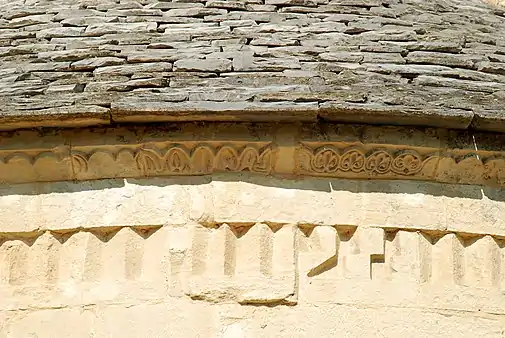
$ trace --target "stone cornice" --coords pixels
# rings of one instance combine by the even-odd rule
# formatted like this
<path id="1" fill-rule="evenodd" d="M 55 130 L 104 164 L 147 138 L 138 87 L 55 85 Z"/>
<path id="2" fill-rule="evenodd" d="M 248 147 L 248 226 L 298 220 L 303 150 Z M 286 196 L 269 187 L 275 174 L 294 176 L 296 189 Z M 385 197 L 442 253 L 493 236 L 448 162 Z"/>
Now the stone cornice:
<path id="1" fill-rule="evenodd" d="M 15 183 L 167 176 L 182 176 L 205 175 L 222 172 L 248 172 L 265 175 L 302 178 L 306 176 L 361 179 L 387 179 L 418 180 L 462 184 L 505 185 L 505 136 L 497 134 L 474 134 L 466 132 L 437 129 L 342 125 L 271 124 L 180 124 L 93 129 L 63 130 L 40 133 L 32 131 L 20 131 L 2 134 L 0 153 L 0 183 Z"/>

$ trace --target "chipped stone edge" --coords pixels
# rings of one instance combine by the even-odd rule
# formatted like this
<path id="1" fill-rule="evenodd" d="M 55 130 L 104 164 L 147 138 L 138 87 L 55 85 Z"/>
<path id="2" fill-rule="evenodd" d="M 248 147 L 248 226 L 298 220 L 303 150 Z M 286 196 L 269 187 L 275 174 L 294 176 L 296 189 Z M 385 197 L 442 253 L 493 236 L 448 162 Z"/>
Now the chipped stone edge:
<path id="1" fill-rule="evenodd" d="M 458 109 L 430 109 L 374 106 L 336 102 L 293 102 L 289 101 L 275 102 L 211 102 L 203 101 L 165 102 L 138 102 L 120 101 L 111 103 L 111 108 L 95 106 L 86 111 L 86 106 L 72 107 L 67 111 L 61 109 L 42 111 L 13 111 L 0 117 L 0 131 L 50 127 L 75 128 L 114 125 L 120 123 L 185 122 L 254 122 L 258 123 L 273 122 L 316 122 L 320 120 L 336 123 L 363 123 L 375 125 L 418 126 L 457 129 L 467 129 L 505 133 L 505 120 L 501 115 L 499 109 L 495 111 L 476 112 Z"/>

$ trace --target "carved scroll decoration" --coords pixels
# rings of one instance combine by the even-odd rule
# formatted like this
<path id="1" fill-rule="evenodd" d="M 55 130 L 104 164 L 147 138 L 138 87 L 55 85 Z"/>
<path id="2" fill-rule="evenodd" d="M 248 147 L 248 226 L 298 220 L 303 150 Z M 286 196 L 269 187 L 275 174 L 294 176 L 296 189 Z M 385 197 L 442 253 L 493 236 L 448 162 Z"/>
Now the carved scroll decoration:
<path id="1" fill-rule="evenodd" d="M 386 174 L 392 173 L 397 175 L 410 176 L 414 175 L 422 171 L 425 164 L 431 157 L 424 158 L 414 150 L 401 150 L 394 152 L 383 150 L 375 150 L 368 153 L 361 149 L 355 147 L 346 149 L 338 149 L 332 146 L 326 145 L 313 150 L 305 146 L 299 148 L 297 156 L 299 169 L 304 173 L 323 174 L 336 174 L 340 172 L 365 173 L 369 175 Z"/>
<path id="2" fill-rule="evenodd" d="M 271 150 L 269 146 L 262 148 L 252 145 L 240 146 L 227 145 L 218 147 L 204 144 L 189 148 L 182 145 L 171 145 L 162 148 L 149 145 L 142 145 L 135 149 L 126 148 L 105 152 L 99 148 L 89 152 L 72 152 L 72 161 L 76 173 L 86 173 L 89 169 L 89 161 L 92 156 L 99 153 L 107 153 L 115 162 L 121 152 L 130 152 L 133 163 L 142 175 L 198 175 L 209 174 L 213 172 L 235 172 L 248 171 L 269 174 L 271 166 Z"/>
<path id="3" fill-rule="evenodd" d="M 15 183 L 138 177 L 204 175 L 220 172 L 251 172 L 263 174 L 305 176 L 337 177 L 342 178 L 428 180 L 438 182 L 462 184 L 480 184 L 498 186 L 505 186 L 505 152 L 497 152 L 453 151 L 449 149 L 413 147 L 408 146 L 360 144 L 356 146 L 340 143 L 301 142 L 294 152 L 288 147 L 278 147 L 267 141 L 262 142 L 210 141 L 203 140 L 199 142 L 162 142 L 123 144 L 83 145 L 64 148 L 16 150 L 4 150 L 0 154 L 0 183 Z M 294 161 L 285 161 L 291 157 Z"/>
<path id="4" fill-rule="evenodd" d="M 200 145 L 190 150 L 180 146 L 176 146 L 163 150 L 152 148 L 142 148 L 138 150 L 135 156 L 135 161 L 140 171 L 145 174 L 154 173 L 166 173 L 175 175 L 192 174 L 209 174 L 216 171 L 229 171 L 234 172 L 247 171 L 263 173 L 268 173 L 271 166 L 271 153 L 270 148 L 259 150 L 251 146 L 247 146 L 241 149 L 231 146 L 214 147 L 207 145 Z"/>

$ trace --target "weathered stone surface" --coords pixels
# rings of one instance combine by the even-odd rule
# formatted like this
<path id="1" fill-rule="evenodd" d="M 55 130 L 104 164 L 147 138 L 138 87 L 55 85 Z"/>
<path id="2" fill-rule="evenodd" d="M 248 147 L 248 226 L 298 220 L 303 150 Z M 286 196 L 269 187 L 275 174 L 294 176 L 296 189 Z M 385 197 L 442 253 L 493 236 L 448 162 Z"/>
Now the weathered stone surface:
<path id="1" fill-rule="evenodd" d="M 89 58 L 96 57 L 111 57 L 115 55 L 113 51 L 94 49 L 76 49 L 72 50 L 65 50 L 50 52 L 42 52 L 38 53 L 38 58 L 44 61 L 46 60 L 57 61 L 76 61 Z"/>
<path id="2" fill-rule="evenodd" d="M 505 311 L 504 277 L 505 157 L 504 135 L 443 129 L 320 123 L 207 123 L 175 124 L 4 132 L 0 136 L 0 244 L 0 336 L 136 337 L 141 336 L 253 337 L 334 336 L 343 332 L 349 337 L 384 335 L 390 337 L 502 337 Z M 190 102 L 172 105 L 169 96 L 178 92 L 180 101 L 188 99 L 180 88 L 147 88 L 109 96 L 106 101 L 120 103 L 111 108 L 126 115 L 128 100 L 144 103 L 166 99 L 166 113 L 184 113 Z M 28 107 L 37 96 L 71 105 L 88 95 L 73 88 L 49 86 L 44 95 L 9 97 L 10 102 L 0 100 L 0 107 Z M 251 106 L 227 102 L 197 107 L 211 113 L 253 111 L 258 117 L 268 108 L 271 119 L 278 103 L 250 102 Z M 13 81 L 17 68 L 0 69 L 1 81 Z M 292 96 L 308 87 L 276 86 Z M 491 100 L 502 100 L 504 92 L 495 92 Z M 69 106 L 59 106 L 60 118 Z M 98 114 L 101 107 L 86 107 Z M 311 105 L 301 101 L 296 107 Z"/>
<path id="3" fill-rule="evenodd" d="M 150 331 L 157 334 L 199 332 L 204 335 L 219 331 L 246 332 L 252 335 L 269 332 L 274 336 L 281 326 L 285 332 L 318 332 L 323 336 L 342 329 L 356 337 L 379 328 L 395 337 L 399 332 L 413 336 L 447 337 L 447 332 L 439 332 L 443 324 L 455 338 L 470 332 L 499 337 L 503 326 L 499 318 L 505 311 L 504 299 L 500 292 L 502 277 L 499 271 L 505 255 L 496 235 L 504 231 L 498 227 L 474 229 L 468 221 L 461 227 L 461 207 L 476 216 L 484 210 L 494 210 L 494 217 L 499 217 L 504 201 L 488 199 L 481 203 L 476 193 L 481 187 L 436 186 L 430 183 L 303 180 L 295 182 L 270 178 L 248 182 L 216 178 L 146 179 L 135 181 L 104 180 L 91 183 L 57 183 L 38 185 L 21 185 L 0 197 L 0 208 L 21 212 L 14 218 L 4 219 L 2 257 L 12 264 L 2 266 L 2 304 L 0 312 L 10 333 L 23 334 L 43 317 L 45 323 L 52 323 L 51 318 L 66 322 L 83 318 L 90 304 L 105 303 L 90 316 L 101 321 L 91 321 L 78 336 L 88 336 L 90 331 L 120 333 L 121 329 L 113 324 L 119 315 L 134 314 L 133 319 L 149 314 Z M 182 309 L 202 316 L 198 325 L 182 316 L 176 327 L 164 324 L 168 315 L 174 318 Z M 134 320 L 129 332 L 144 333 L 146 322 Z M 45 332 L 63 332 L 49 326 L 34 326 Z M 332 213 L 342 202 L 347 205 L 346 212 Z M 299 313 L 310 314 L 312 320 L 299 322 Z M 360 322 L 366 319 L 378 321 L 372 327 Z M 426 318 L 436 320 L 438 325 L 426 325 Z M 317 189 L 324 184 L 332 186 L 332 191 Z M 348 315 L 348 320 L 326 320 Z M 288 208 L 295 200 L 299 208 Z M 37 218 L 38 228 L 33 225 L 33 217 Z M 415 216 L 420 212 L 426 216 L 421 219 Z M 436 189 L 440 194 L 425 194 Z M 19 229 L 19 224 L 31 226 Z M 21 311 L 24 316 L 12 316 Z M 335 291 L 335 282 L 341 286 Z"/>
<path id="4" fill-rule="evenodd" d="M 238 1 L 227 1 L 211 0 L 206 3 L 206 7 L 218 8 L 222 8 L 232 10 L 246 10 L 246 5 L 244 2 Z"/>
<path id="5" fill-rule="evenodd" d="M 478 69 L 483 72 L 496 74 L 505 75 L 505 64 L 503 61 L 502 63 L 496 62 L 483 62 L 478 65 Z"/>
<path id="6" fill-rule="evenodd" d="M 60 28 L 56 28 L 41 30 L 36 33 L 36 37 L 39 38 L 44 38 L 46 39 L 62 37 L 69 37 L 80 36 L 84 32 L 84 28 L 66 27 L 62 27 Z"/>
<path id="7" fill-rule="evenodd" d="M 74 17 L 70 17 L 65 19 L 61 21 L 62 24 L 66 26 L 73 26 L 86 27 L 90 25 L 95 25 L 104 23 L 117 22 L 119 21 L 117 17 L 94 16 L 76 16 Z M 100 13 L 101 15 L 101 12 L 97 12 Z"/>
<path id="8" fill-rule="evenodd" d="M 53 15 L 49 14 L 42 14 L 38 15 L 30 15 L 13 18 L 8 23 L 5 28 L 21 28 L 27 26 L 40 24 L 49 23 L 53 17 Z"/>
<path id="9" fill-rule="evenodd" d="M 223 337 L 252 336 L 275 336 L 286 327 L 297 327 L 295 334 L 303 337 L 312 334 L 323 336 L 331 336 L 334 332 L 343 331 L 349 337 L 359 337 L 365 332 L 373 332 L 378 331 L 390 337 L 403 336 L 428 336 L 436 338 L 447 337 L 470 337 L 467 332 L 478 332 L 490 338 L 500 337 L 501 324 L 497 318 L 475 317 L 455 311 L 429 311 L 420 309 L 389 307 L 384 307 L 384 311 L 346 305 L 306 305 L 299 309 L 313 320 L 301 320 L 299 316 L 293 314 L 292 308 L 285 306 L 271 308 L 265 307 L 260 311 L 252 307 L 246 308 L 230 305 L 212 305 L 190 300 L 181 300 L 173 296 L 162 303 L 155 301 L 145 304 L 137 304 L 124 308 L 114 304 L 104 305 L 95 310 L 74 308 L 68 309 L 30 311 L 23 316 L 4 314 L 5 330 L 19 336 L 25 336 L 35 331 L 39 332 L 43 330 L 51 335 L 88 337 L 99 332 L 106 336 L 140 336 L 145 333 L 145 321 L 151 322 L 149 332 L 156 336 L 178 335 L 182 332 L 190 332 L 195 336 Z M 55 328 L 60 322 L 79 323 L 78 329 L 69 327 Z M 184 312 L 195 312 L 195 316 L 189 319 L 181 313 L 182 308 Z M 128 328 L 120 324 L 118 318 L 128 318 Z M 173 318 L 176 324 L 167 323 L 166 318 Z M 200 324 L 195 327 L 195 319 Z M 409 326 L 403 325 L 408 320 Z M 426 325 L 427 321 L 434 325 Z M 292 334 L 282 331 L 288 336 Z M 96 317 L 102 319 L 97 322 Z"/>
<path id="10" fill-rule="evenodd" d="M 121 58 L 111 57 L 100 57 L 98 58 L 86 59 L 78 61 L 72 63 L 70 67 L 76 70 L 92 70 L 99 67 L 112 66 L 121 64 L 125 62 L 125 60 Z"/>
<path id="11" fill-rule="evenodd" d="M 385 105 L 352 103 L 344 103 L 327 101 L 321 105 L 321 116 L 331 121 L 341 121 L 384 124 L 383 123 L 400 125 L 404 124 L 415 125 L 426 125 L 431 116 L 435 115 L 434 121 L 439 121 L 440 126 L 451 126 L 452 128 L 463 129 L 469 126 L 473 118 L 473 113 L 465 110 L 449 109 L 418 109 L 408 110 L 397 106 L 389 107 Z M 394 114 L 394 119 L 390 118 Z"/>
<path id="12" fill-rule="evenodd" d="M 498 112 L 493 94 L 504 90 L 505 18 L 502 10 L 477 0 L 450 1 L 433 3 L 415 2 L 339 1 L 317 0 L 230 1 L 210 0 L 175 2 L 154 0 L 122 3 L 79 0 L 75 4 L 55 3 L 45 0 L 29 4 L 14 0 L 0 7 L 0 66 L 7 69 L 15 68 L 20 70 L 1 80 L 0 96 L 44 95 L 47 88 L 78 84 L 87 87 L 104 107 L 111 106 L 109 90 L 119 90 L 131 93 L 138 88 L 162 88 L 169 86 L 184 90 L 188 101 L 224 102 L 220 97 L 238 102 L 258 99 L 273 102 L 274 98 L 295 102 L 288 109 L 309 100 L 308 91 L 318 108 L 313 118 L 326 118 L 324 105 L 330 101 L 342 106 L 353 102 L 381 108 L 381 123 L 398 124 L 398 111 L 424 113 L 426 118 L 412 117 L 412 124 L 424 123 L 428 126 L 440 126 L 449 121 L 437 112 L 465 110 L 469 116 L 478 112 Z M 348 122 L 364 122 L 370 115 L 350 107 L 344 120 Z M 70 62 L 72 73 L 66 77 L 61 74 L 43 75 L 39 72 L 68 71 L 68 67 L 51 68 L 54 62 Z M 446 124 L 445 127 L 467 127 L 469 123 Z M 292 100 L 279 86 L 290 86 Z M 341 93 L 347 91 L 354 93 L 332 98 L 329 93 Z M 140 80 L 142 87 L 124 84 Z M 195 120 L 201 120 L 203 113 L 195 113 Z M 9 117 L 19 110 L 12 108 Z M 209 91 L 200 90 L 203 83 Z M 372 118 L 368 123 L 379 123 Z"/>
<path id="13" fill-rule="evenodd" d="M 288 69 L 297 69 L 301 68 L 299 61 L 295 58 L 270 58 L 257 58 L 248 53 L 239 53 L 233 60 L 233 69 L 236 71 L 250 72 L 251 71 L 282 71 Z"/>
<path id="14" fill-rule="evenodd" d="M 127 81 L 125 81 L 121 78 L 112 81 L 94 82 L 88 83 L 86 86 L 85 91 L 92 92 L 116 91 L 125 92 L 131 91 L 136 88 L 149 87 L 147 88 L 162 87 L 167 87 L 167 80 L 163 78 L 159 77 L 153 78 L 146 78 L 134 79 Z"/>
<path id="15" fill-rule="evenodd" d="M 10 129 L 25 128 L 28 126 L 39 125 L 42 127 L 55 127 L 60 126 L 83 127 L 93 125 L 102 125 L 110 123 L 109 109 L 100 106 L 86 105 L 73 105 L 66 107 L 60 107 L 44 109 L 30 109 L 20 110 L 18 109 L 0 110 L 0 115 L 5 122 L 3 128 L 8 130 Z M 13 90 L 12 94 L 32 95 L 42 93 L 47 88 L 33 87 L 20 93 Z"/>
<path id="16" fill-rule="evenodd" d="M 84 89 L 85 85 L 83 84 L 71 84 L 69 85 L 60 85 L 50 86 L 46 89 L 45 93 L 47 94 L 52 93 L 56 93 L 77 92 L 82 92 Z"/>
<path id="17" fill-rule="evenodd" d="M 153 22 L 148 22 L 146 23 L 110 23 L 92 24 L 88 26 L 85 31 L 85 34 L 89 36 L 99 36 L 109 34 L 113 34 L 135 32 L 152 32 L 157 30 L 157 24 Z"/>
<path id="18" fill-rule="evenodd" d="M 406 59 L 408 63 L 431 64 L 436 65 L 440 65 L 463 68 L 474 68 L 476 67 L 475 63 L 479 61 L 479 57 L 471 55 L 446 54 L 430 52 L 418 51 L 414 51 L 409 53 Z M 485 56 L 480 56 L 481 61 L 485 60 Z"/>
<path id="19" fill-rule="evenodd" d="M 131 75 L 135 73 L 150 72 L 167 72 L 172 70 L 172 63 L 157 62 L 155 63 L 145 63 L 131 64 L 118 66 L 114 66 L 100 67 L 93 72 L 98 75 L 109 75 L 113 76 L 124 75 Z"/>
<path id="20" fill-rule="evenodd" d="M 180 103 L 148 102 L 130 100 L 126 101 L 113 103 L 111 107 L 114 120 L 118 121 L 138 121 L 143 119 L 143 116 L 148 117 L 152 121 L 186 121 L 194 119 L 204 121 L 208 120 L 231 121 L 288 121 L 292 120 L 305 121 L 313 121 L 317 113 L 317 104 L 313 103 L 309 103 L 297 104 L 293 102 L 279 102 L 271 103 L 249 102 L 221 102 L 199 101 Z"/>
<path id="21" fill-rule="evenodd" d="M 454 88 L 459 88 L 468 90 L 473 91 L 479 91 L 493 93 L 501 90 L 505 90 L 505 83 L 486 82 L 482 82 L 463 80 L 458 80 L 450 78 L 445 78 L 433 76 L 422 75 L 417 78 L 413 81 L 422 85 L 429 86 L 442 86 Z"/>
<path id="22" fill-rule="evenodd" d="M 179 60 L 174 63 L 174 71 L 195 71 L 224 72 L 232 70 L 232 61 L 225 59 L 212 58 L 212 59 L 199 60 L 185 59 Z"/>
<path id="23" fill-rule="evenodd" d="M 200 134 L 182 123 L 177 125 L 185 131 L 182 135 L 201 135 L 199 145 L 182 142 L 180 137 L 173 140 L 182 146 L 172 145 L 166 150 L 168 140 L 161 136 L 166 135 L 162 129 L 159 136 L 148 144 L 136 139 L 127 144 L 100 146 L 99 141 L 86 139 L 94 148 L 77 149 L 74 180 L 95 179 L 114 177 L 131 177 L 169 175 L 194 175 L 209 174 L 228 169 L 235 172 L 245 170 L 263 174 L 316 176 L 339 178 L 400 179 L 500 186 L 505 186 L 505 172 L 499 168 L 504 162 L 502 139 L 495 135 L 482 136 L 474 133 L 475 141 L 463 132 L 458 138 L 463 140 L 465 136 L 470 141 L 454 145 L 453 136 L 423 136 L 424 130 L 411 128 L 406 132 L 401 129 L 388 128 L 378 129 L 373 133 L 362 125 L 357 133 L 344 132 L 346 144 L 330 141 L 328 130 L 324 131 L 327 142 L 315 136 L 294 136 L 308 129 L 313 133 L 312 123 L 301 129 L 286 125 L 281 128 L 291 128 L 291 133 L 280 132 L 274 135 L 277 140 L 288 136 L 303 147 L 290 151 L 280 146 L 263 144 L 259 150 L 253 142 L 249 144 L 254 147 L 242 155 L 242 145 L 229 151 L 237 154 L 233 165 L 223 160 L 224 154 L 216 148 L 211 152 L 215 158 L 210 166 L 205 165 L 205 149 L 216 144 L 205 144 L 204 136 L 210 133 L 219 139 L 238 132 L 243 143 L 248 137 L 255 138 L 243 124 L 225 124 L 226 136 L 213 127 L 201 128 Z M 212 98 L 215 102 L 192 106 L 185 101 L 193 96 L 204 97 L 205 92 L 195 93 L 167 88 L 157 88 L 164 83 L 156 79 L 139 79 L 124 82 L 108 82 L 98 83 L 93 87 L 71 86 L 50 87 L 45 94 L 51 94 L 51 100 L 43 102 L 35 97 L 8 103 L 21 111 L 38 109 L 40 113 L 56 113 L 61 120 L 75 118 L 76 123 L 85 124 L 85 118 L 97 117 L 109 118 L 107 110 L 96 106 L 105 105 L 95 90 L 101 86 L 108 86 L 109 94 L 107 100 L 113 101 L 112 116 L 119 122 L 135 122 L 137 112 L 130 108 L 133 101 L 136 107 L 157 102 L 156 109 L 143 111 L 154 121 L 184 121 L 192 109 L 202 110 L 222 121 L 239 121 L 251 119 L 247 114 L 255 114 L 257 121 L 272 121 L 281 122 L 292 117 L 283 115 L 275 109 L 291 104 L 287 102 L 259 102 L 246 106 L 240 102 L 218 101 L 220 97 Z M 52 180 L 52 169 L 26 176 L 9 163 L 10 153 L 0 154 L 6 158 L 6 171 L 0 174 L 0 182 L 14 183 Z M 28 173 L 38 166 L 38 156 L 56 165 L 59 155 L 37 145 L 34 149 L 15 151 L 21 158 L 28 156 L 27 161 L 19 164 Z M 104 166 L 89 159 L 97 152 L 110 153 L 110 163 Z M 172 155 L 165 159 L 165 154 L 177 153 L 183 162 L 164 164 Z M 356 157 L 352 172 L 346 169 L 345 158 L 352 156 Z M 254 128 L 262 135 L 273 126 L 259 124 Z M 311 120 L 311 104 L 305 102 L 304 118 Z M 123 94 L 124 86 L 133 86 L 134 94 Z M 72 102 L 78 102 L 81 108 L 81 116 L 77 115 Z M 131 151 L 142 149 L 147 146 L 153 151 L 141 151 L 134 156 Z M 456 123 L 458 116 L 449 116 L 450 123 Z M 346 129 L 338 125 L 328 125 L 327 128 Z M 230 95 L 247 95 L 238 91 L 231 91 Z M 23 120 L 11 118 L 12 123 L 20 124 Z M 381 135 L 385 135 L 376 140 L 367 135 Z M 125 155 L 119 164 L 117 159 L 120 154 Z M 23 149 L 31 146 L 26 140 Z M 360 143 L 351 149 L 348 144 Z M 377 113 L 373 117 L 380 120 L 381 116 Z M 229 140 L 227 144 L 233 145 L 235 141 Z M 440 135 L 447 131 L 437 130 Z M 205 114 L 200 118 L 205 121 Z M 402 117 L 399 113 L 399 124 Z M 412 138 L 412 133 L 418 138 Z"/>

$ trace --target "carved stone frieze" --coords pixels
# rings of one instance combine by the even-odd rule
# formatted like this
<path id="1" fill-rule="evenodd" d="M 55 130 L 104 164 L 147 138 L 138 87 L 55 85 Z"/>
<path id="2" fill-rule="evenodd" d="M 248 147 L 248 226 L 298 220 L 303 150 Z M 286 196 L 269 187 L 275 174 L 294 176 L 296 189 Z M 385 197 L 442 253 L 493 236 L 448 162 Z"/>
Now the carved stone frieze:
<path id="1" fill-rule="evenodd" d="M 135 155 L 135 160 L 138 168 L 146 175 L 152 174 L 165 173 L 177 175 L 209 174 L 215 171 L 230 171 L 235 172 L 246 171 L 264 173 L 269 173 L 271 165 L 271 151 L 269 147 L 262 149 L 258 149 L 250 145 L 243 147 L 238 147 L 234 145 L 215 147 L 207 145 L 198 145 L 192 149 L 188 149 L 183 146 L 174 146 L 163 149 L 141 147 Z"/>
<path id="2" fill-rule="evenodd" d="M 415 175 L 422 171 L 426 164 L 435 157 L 431 156 L 423 157 L 414 150 L 406 149 L 394 151 L 390 151 L 383 149 L 374 149 L 368 152 L 362 149 L 355 147 L 344 149 L 339 149 L 330 145 L 324 145 L 313 150 L 308 147 L 302 146 L 298 151 L 298 159 L 299 169 L 304 173 L 311 174 L 309 173 L 328 175 L 338 174 L 340 172 L 350 172 L 358 174 L 362 173 L 368 175 L 372 175 L 393 173 L 399 175 L 410 176 Z"/>
<path id="3" fill-rule="evenodd" d="M 164 144 L 160 145 L 144 144 L 133 147 L 114 147 L 107 149 L 95 148 L 90 150 L 72 151 L 72 161 L 75 174 L 79 177 L 88 178 L 100 174 L 95 172 L 95 167 L 100 166 L 100 162 L 108 161 L 113 168 L 109 168 L 108 177 L 125 177 L 168 175 L 203 175 L 215 172 L 239 172 L 246 171 L 267 174 L 271 171 L 271 150 L 270 145 L 245 144 L 230 143 L 225 145 L 216 145 L 209 143 L 201 143 L 193 146 L 189 144 Z M 114 172 L 114 165 L 118 169 Z"/>
<path id="4" fill-rule="evenodd" d="M 292 125 L 276 127 L 271 125 L 253 126 L 237 124 L 224 127 L 184 125 L 166 130 L 135 130 L 120 128 L 103 130 L 71 131 L 42 136 L 35 133 L 0 137 L 0 183 L 15 183 L 145 177 L 206 175 L 222 172 L 247 172 L 297 178 L 305 176 L 358 179 L 387 179 L 420 180 L 450 183 L 477 184 L 505 186 L 505 149 L 500 145 L 505 144 L 505 137 L 482 135 L 474 141 L 470 135 L 452 135 L 448 132 L 439 130 L 425 131 L 384 128 L 367 129 L 363 127 L 336 126 L 330 131 Z"/>
<path id="5" fill-rule="evenodd" d="M 480 154 L 475 151 L 466 151 L 466 152 L 436 149 L 386 145 L 377 146 L 373 145 L 350 146 L 344 143 L 301 143 L 296 152 L 295 159 L 297 172 L 301 175 L 350 178 L 427 180 L 450 183 L 501 185 L 505 184 L 505 153 Z"/>

